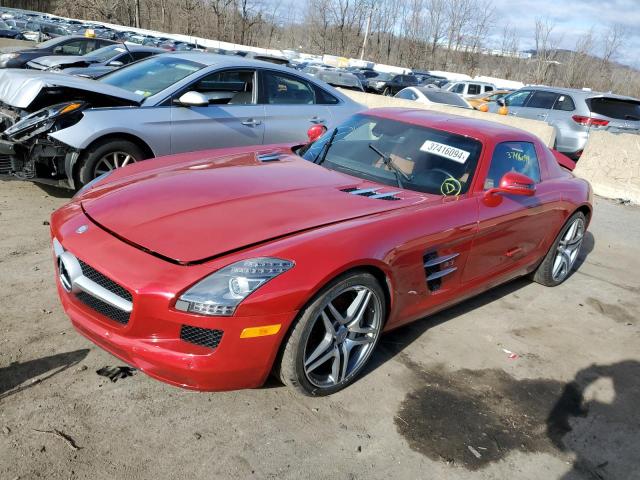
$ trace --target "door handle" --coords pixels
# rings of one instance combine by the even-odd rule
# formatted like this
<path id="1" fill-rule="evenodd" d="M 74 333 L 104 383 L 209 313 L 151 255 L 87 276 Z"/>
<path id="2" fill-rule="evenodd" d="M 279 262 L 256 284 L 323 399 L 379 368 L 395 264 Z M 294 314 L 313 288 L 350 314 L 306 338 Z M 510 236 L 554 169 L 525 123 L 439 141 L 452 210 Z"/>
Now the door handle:
<path id="1" fill-rule="evenodd" d="M 245 121 L 240 122 L 242 123 L 242 125 L 254 127 L 260 125 L 262 122 L 259 120 L 251 119 L 249 119 Z"/>
<path id="2" fill-rule="evenodd" d="M 312 123 L 317 124 L 322 124 L 326 123 L 326 119 L 322 119 L 316 116 L 315 116 L 308 120 Z"/>
<path id="3" fill-rule="evenodd" d="M 536 116 L 537 118 L 546 119 L 547 115 L 548 114 L 537 114 Z"/>

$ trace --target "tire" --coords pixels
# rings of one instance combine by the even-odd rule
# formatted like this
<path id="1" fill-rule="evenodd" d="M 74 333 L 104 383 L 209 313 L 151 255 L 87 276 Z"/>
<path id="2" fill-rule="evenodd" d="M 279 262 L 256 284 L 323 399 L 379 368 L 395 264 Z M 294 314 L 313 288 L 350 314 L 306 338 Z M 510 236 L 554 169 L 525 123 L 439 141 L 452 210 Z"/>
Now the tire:
<path id="1" fill-rule="evenodd" d="M 134 163 L 142 160 L 146 158 L 143 150 L 140 146 L 128 140 L 120 139 L 106 139 L 108 140 L 96 143 L 83 152 L 79 160 L 78 174 L 77 177 L 79 183 L 78 188 L 81 187 L 92 180 L 97 176 L 109 170 L 104 162 L 105 159 L 112 164 L 115 163 L 115 168 L 120 168 L 126 164 Z M 131 157 L 127 160 L 126 155 Z M 113 160 L 117 158 L 117 162 Z"/>
<path id="2" fill-rule="evenodd" d="M 383 91 L 383 95 L 391 97 L 392 96 L 391 89 L 389 87 L 385 87 L 385 89 Z"/>
<path id="3" fill-rule="evenodd" d="M 566 280 L 571 273 L 579 254 L 586 230 L 586 216 L 581 212 L 575 212 L 567 221 L 554 241 L 550 249 L 538 267 L 533 274 L 533 280 L 538 283 L 550 287 L 558 285 Z"/>
<path id="4" fill-rule="evenodd" d="M 386 317 L 387 308 L 385 294 L 379 283 L 372 274 L 361 272 L 352 272 L 336 278 L 320 291 L 300 313 L 284 344 L 275 372 L 283 383 L 305 395 L 314 396 L 324 396 L 337 392 L 354 382 L 369 360 L 379 340 Z M 327 320 L 334 330 L 332 335 L 327 327 Z M 349 309 L 355 306 L 361 306 L 350 311 L 354 314 L 349 316 Z M 339 311 L 337 316 L 333 310 Z"/>

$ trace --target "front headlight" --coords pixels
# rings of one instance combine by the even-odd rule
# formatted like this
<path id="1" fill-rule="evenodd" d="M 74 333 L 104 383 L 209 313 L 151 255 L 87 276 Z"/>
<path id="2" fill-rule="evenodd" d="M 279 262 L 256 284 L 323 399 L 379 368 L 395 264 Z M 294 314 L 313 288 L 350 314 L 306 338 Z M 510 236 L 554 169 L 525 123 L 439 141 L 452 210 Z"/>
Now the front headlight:
<path id="1" fill-rule="evenodd" d="M 181 295 L 175 306 L 176 309 L 197 314 L 208 315 L 228 316 L 232 315 L 239 304 L 249 295 L 270 280 L 294 267 L 294 262 L 277 258 L 262 257 L 236 262 L 206 277 Z"/>
<path id="2" fill-rule="evenodd" d="M 78 111 L 87 104 L 80 102 L 71 102 L 50 106 L 33 113 L 23 118 L 5 131 L 5 134 L 10 137 L 19 137 L 31 131 L 42 127 L 46 130 L 51 127 L 58 118 L 73 112 Z"/>
<path id="3" fill-rule="evenodd" d="M 12 59 L 16 58 L 20 55 L 17 53 L 6 53 L 0 55 L 0 61 L 8 61 Z"/>

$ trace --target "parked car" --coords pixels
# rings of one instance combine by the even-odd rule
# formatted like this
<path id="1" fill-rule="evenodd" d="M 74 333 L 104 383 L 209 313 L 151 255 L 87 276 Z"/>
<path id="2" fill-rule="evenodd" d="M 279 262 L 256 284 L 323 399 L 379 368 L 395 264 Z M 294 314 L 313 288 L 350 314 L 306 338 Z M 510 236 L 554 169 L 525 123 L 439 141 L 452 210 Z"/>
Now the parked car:
<path id="1" fill-rule="evenodd" d="M 473 108 L 478 109 L 481 105 L 485 105 L 496 102 L 500 99 L 509 94 L 513 92 L 513 90 L 497 90 L 495 91 L 468 97 L 466 99 L 471 105 Z"/>
<path id="2" fill-rule="evenodd" d="M 0 19 L 0 38 L 9 38 L 19 40 L 25 40 L 25 38 L 22 34 L 20 30 L 10 25 L 6 22 Z"/>
<path id="3" fill-rule="evenodd" d="M 324 70 L 320 69 L 315 75 L 315 78 L 317 78 L 332 86 L 356 91 L 365 92 L 361 81 L 357 76 L 350 72 L 336 69 L 330 70 Z"/>
<path id="4" fill-rule="evenodd" d="M 603 130 L 615 133 L 640 133 L 640 100 L 632 97 L 574 89 L 536 86 L 522 88 L 498 101 L 507 106 L 509 115 L 543 121 L 554 127 L 556 134 L 555 148 L 575 160 L 580 157 L 592 130 Z M 489 111 L 496 111 L 500 106 L 491 106 Z"/>
<path id="5" fill-rule="evenodd" d="M 95 78 L 127 64 L 165 52 L 158 48 L 135 45 L 113 44 L 94 51 L 86 55 L 78 56 L 65 56 L 61 55 L 40 57 L 27 63 L 29 68 L 41 70 L 55 70 L 70 74 Z"/>
<path id="6" fill-rule="evenodd" d="M 409 87 L 402 90 L 395 95 L 395 98 L 410 100 L 425 104 L 441 104 L 468 109 L 472 109 L 471 105 L 462 97 L 452 92 L 436 88 L 424 87 Z"/>
<path id="7" fill-rule="evenodd" d="M 8 47 L 0 48 L 0 69 L 15 68 L 25 68 L 28 62 L 40 57 L 55 55 L 84 55 L 104 46 L 110 45 L 116 43 L 112 40 L 91 38 L 80 36 L 67 36 L 55 38 L 39 44 L 34 47 Z"/>
<path id="8" fill-rule="evenodd" d="M 464 97 L 468 97 L 495 91 L 496 89 L 495 85 L 486 82 L 470 81 L 461 81 L 457 82 L 451 82 L 442 87 L 444 89 L 460 95 Z"/>
<path id="9" fill-rule="evenodd" d="M 286 145 L 234 148 L 197 152 L 136 164 L 98 179 L 52 216 L 50 221 L 59 298 L 74 327 L 84 336 L 123 361 L 164 382 L 197 390 L 223 390 L 260 387 L 272 371 L 289 387 L 306 395 L 329 395 L 355 382 L 370 361 L 383 332 L 422 318 L 527 273 L 540 284 L 554 287 L 567 279 L 575 266 L 592 212 L 590 184 L 561 169 L 552 153 L 536 136 L 496 123 L 411 109 L 379 109 L 356 115 L 312 144 L 301 147 Z"/>
<path id="10" fill-rule="evenodd" d="M 128 65 L 95 80 L 47 71 L 5 69 L 0 72 L 0 117 L 3 131 L 0 154 L 11 156 L 13 172 L 22 177 L 44 179 L 57 185 L 78 188 L 106 171 L 151 157 L 217 147 L 245 146 L 304 140 L 310 126 L 321 124 L 331 127 L 362 107 L 328 85 L 284 67 L 254 60 L 196 52 L 183 52 L 159 55 Z"/>
<path id="11" fill-rule="evenodd" d="M 387 96 L 393 96 L 401 90 L 410 86 L 417 86 L 419 83 L 418 78 L 413 75 L 380 74 L 377 76 L 369 79 L 367 90 L 373 93 L 378 93 Z"/>

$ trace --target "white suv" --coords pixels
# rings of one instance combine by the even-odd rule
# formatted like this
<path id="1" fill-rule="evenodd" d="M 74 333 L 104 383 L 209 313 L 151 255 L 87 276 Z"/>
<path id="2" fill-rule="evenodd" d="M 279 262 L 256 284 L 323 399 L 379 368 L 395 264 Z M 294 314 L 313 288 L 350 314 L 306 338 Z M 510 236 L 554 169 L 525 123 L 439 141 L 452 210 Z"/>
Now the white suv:
<path id="1" fill-rule="evenodd" d="M 460 81 L 458 82 L 451 82 L 442 87 L 444 89 L 459 94 L 464 98 L 489 92 L 496 90 L 496 86 L 490 83 L 473 81 Z"/>

